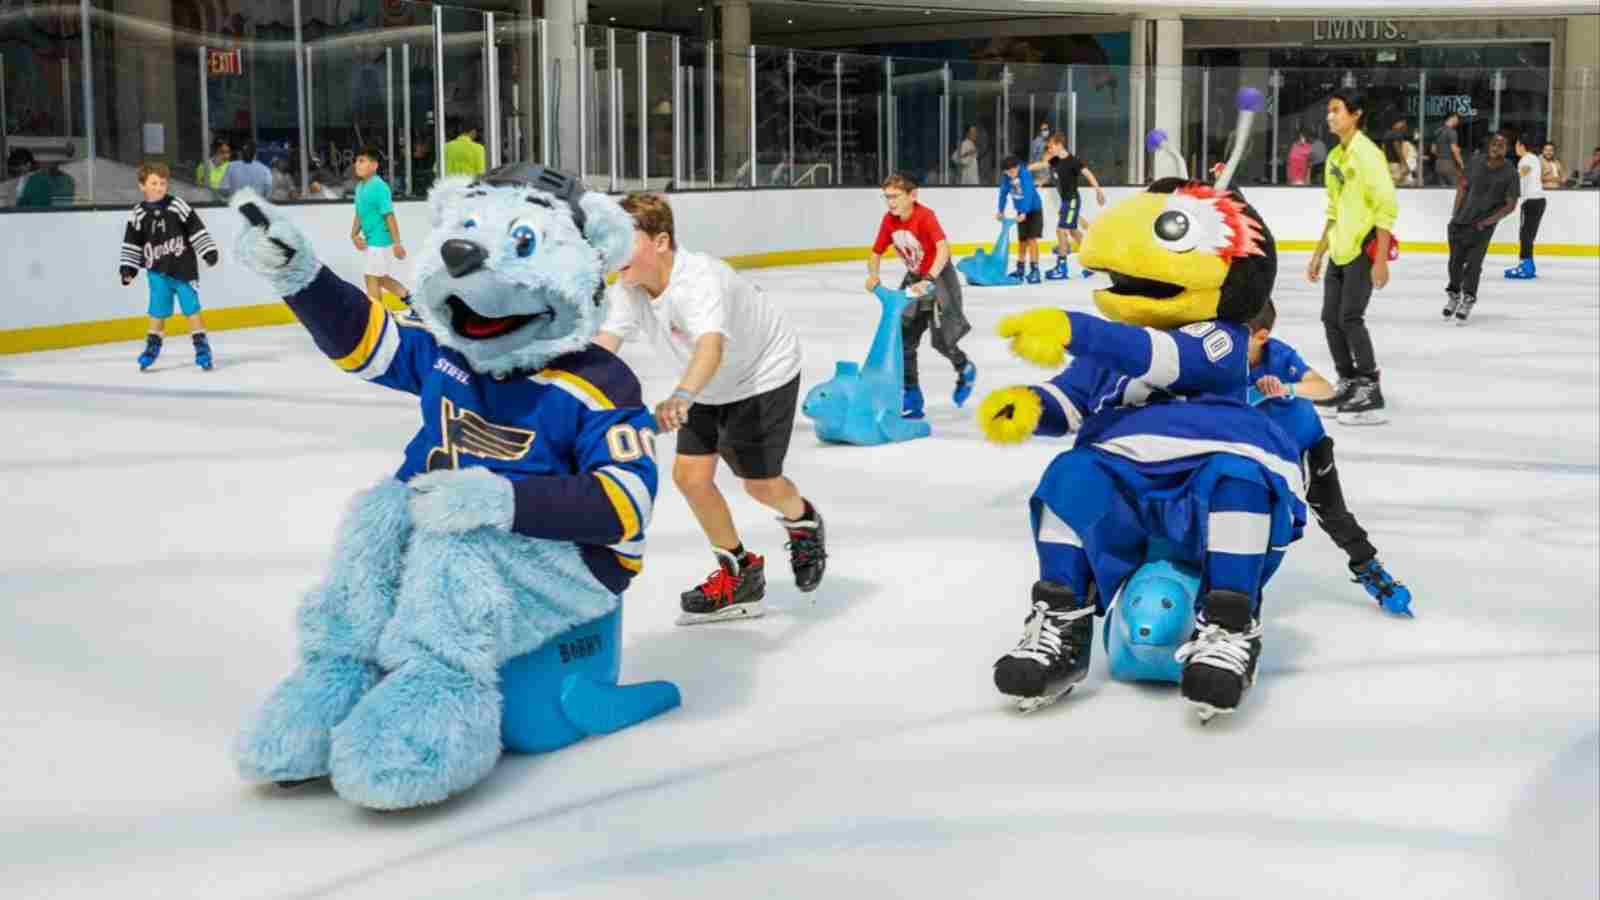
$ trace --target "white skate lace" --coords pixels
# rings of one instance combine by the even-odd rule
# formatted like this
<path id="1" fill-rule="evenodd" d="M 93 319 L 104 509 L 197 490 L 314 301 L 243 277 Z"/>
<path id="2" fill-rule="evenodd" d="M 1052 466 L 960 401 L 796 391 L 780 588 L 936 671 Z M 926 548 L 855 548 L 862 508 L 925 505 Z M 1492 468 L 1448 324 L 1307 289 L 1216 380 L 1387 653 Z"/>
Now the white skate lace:
<path id="1" fill-rule="evenodd" d="M 1017 658 L 1026 658 L 1047 666 L 1053 665 L 1062 655 L 1062 630 L 1068 623 L 1093 613 L 1092 605 L 1078 610 L 1053 611 L 1046 602 L 1034 602 L 1033 610 L 1026 621 L 1022 641 L 1007 655 Z"/>
<path id="2" fill-rule="evenodd" d="M 1174 659 L 1180 663 L 1191 659 L 1195 663 L 1225 669 L 1244 677 L 1248 670 L 1251 654 L 1250 642 L 1260 637 L 1262 632 L 1259 622 L 1253 623 L 1247 632 L 1233 632 L 1219 625 L 1201 622 L 1198 626 L 1196 635 L 1175 652 Z"/>

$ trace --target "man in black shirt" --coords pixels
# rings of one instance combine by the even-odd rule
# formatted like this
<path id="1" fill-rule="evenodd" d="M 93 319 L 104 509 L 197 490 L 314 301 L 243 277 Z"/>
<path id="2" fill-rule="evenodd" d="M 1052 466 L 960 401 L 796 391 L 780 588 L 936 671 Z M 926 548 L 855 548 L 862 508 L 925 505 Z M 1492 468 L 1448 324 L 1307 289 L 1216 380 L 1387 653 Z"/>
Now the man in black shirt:
<path id="1" fill-rule="evenodd" d="M 1443 309 L 1444 319 L 1454 318 L 1458 324 L 1465 324 L 1477 299 L 1477 291 L 1483 263 L 1497 223 L 1515 210 L 1520 195 L 1518 170 L 1506 160 L 1508 139 L 1502 132 L 1491 137 L 1486 154 L 1472 159 L 1464 176 L 1458 182 L 1452 218 L 1448 227 L 1449 251 L 1447 303 Z"/>
<path id="2" fill-rule="evenodd" d="M 1105 207 L 1105 195 L 1092 171 L 1068 149 L 1065 133 L 1057 132 L 1049 137 L 1043 159 L 1029 165 L 1031 171 L 1050 170 L 1055 178 L 1060 197 L 1060 207 L 1056 232 L 1059 241 L 1055 250 L 1057 261 L 1055 267 L 1044 275 L 1047 279 L 1056 280 L 1069 278 L 1067 259 L 1073 243 L 1081 243 L 1083 238 L 1079 224 L 1080 200 L 1078 194 L 1080 174 L 1095 189 L 1098 206 Z M 1086 268 L 1084 276 L 1094 274 Z"/>

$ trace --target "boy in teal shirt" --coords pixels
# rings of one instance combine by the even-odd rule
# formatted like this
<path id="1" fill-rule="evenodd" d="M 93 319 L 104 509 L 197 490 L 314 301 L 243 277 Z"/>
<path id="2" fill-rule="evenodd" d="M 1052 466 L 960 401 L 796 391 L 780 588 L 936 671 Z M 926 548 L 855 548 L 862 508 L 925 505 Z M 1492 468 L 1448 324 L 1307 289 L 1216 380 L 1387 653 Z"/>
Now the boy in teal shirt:
<path id="1" fill-rule="evenodd" d="M 386 182 L 376 174 L 381 154 L 374 145 L 366 145 L 355 157 L 353 167 L 358 183 L 354 196 L 355 214 L 351 235 L 352 241 L 365 255 L 364 281 L 368 297 L 379 303 L 385 290 L 393 293 L 409 305 L 410 292 L 396 277 L 406 256 L 392 202 L 392 194 Z"/>

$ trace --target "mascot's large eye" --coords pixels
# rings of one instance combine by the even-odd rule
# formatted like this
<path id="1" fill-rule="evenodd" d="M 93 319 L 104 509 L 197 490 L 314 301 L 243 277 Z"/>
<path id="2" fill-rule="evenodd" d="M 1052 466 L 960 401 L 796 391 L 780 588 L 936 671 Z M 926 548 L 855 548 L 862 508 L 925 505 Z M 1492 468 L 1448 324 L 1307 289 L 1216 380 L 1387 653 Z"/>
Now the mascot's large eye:
<path id="1" fill-rule="evenodd" d="M 1190 221 L 1188 216 L 1183 212 L 1176 210 L 1168 210 L 1157 217 L 1154 224 L 1154 233 L 1158 240 L 1168 243 L 1176 243 L 1181 241 L 1188 233 L 1190 229 Z"/>
<path id="2" fill-rule="evenodd" d="M 537 243 L 535 229 L 527 224 L 514 223 L 509 234 L 515 243 L 516 252 L 519 257 L 528 257 L 533 253 Z"/>

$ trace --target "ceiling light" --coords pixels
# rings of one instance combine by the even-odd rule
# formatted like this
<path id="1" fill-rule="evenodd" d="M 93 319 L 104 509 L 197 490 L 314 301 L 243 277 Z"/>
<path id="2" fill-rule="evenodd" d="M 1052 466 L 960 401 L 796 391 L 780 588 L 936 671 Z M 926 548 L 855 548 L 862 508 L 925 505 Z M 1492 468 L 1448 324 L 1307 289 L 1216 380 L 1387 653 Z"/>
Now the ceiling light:
<path id="1" fill-rule="evenodd" d="M 608 18 L 610 22 L 614 22 L 618 21 L 616 16 L 612 16 Z"/>
<path id="2" fill-rule="evenodd" d="M 791 24 L 790 25 L 794 24 L 794 20 L 792 19 L 787 19 L 787 24 Z"/>

